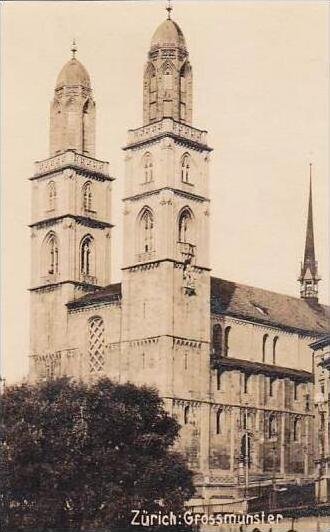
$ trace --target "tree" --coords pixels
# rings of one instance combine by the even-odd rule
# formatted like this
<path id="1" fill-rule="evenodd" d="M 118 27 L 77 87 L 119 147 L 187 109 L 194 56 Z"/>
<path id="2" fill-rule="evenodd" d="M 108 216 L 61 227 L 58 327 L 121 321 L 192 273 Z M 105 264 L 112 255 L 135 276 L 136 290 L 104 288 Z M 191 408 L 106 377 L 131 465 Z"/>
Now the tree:
<path id="1" fill-rule="evenodd" d="M 24 385 L 8 388 L 1 397 L 2 415 L 1 501 L 6 531 L 29 530 L 87 530 L 105 528 L 109 530 L 121 529 L 129 530 L 132 517 L 132 510 L 145 510 L 149 513 L 161 511 L 163 515 L 169 512 L 182 513 L 184 501 L 193 495 L 192 475 L 182 457 L 172 447 L 178 436 L 180 425 L 165 410 L 161 399 L 155 390 L 145 387 L 139 388 L 131 384 L 118 385 L 105 378 L 89 385 L 63 378 L 57 380 L 31 385 Z"/>

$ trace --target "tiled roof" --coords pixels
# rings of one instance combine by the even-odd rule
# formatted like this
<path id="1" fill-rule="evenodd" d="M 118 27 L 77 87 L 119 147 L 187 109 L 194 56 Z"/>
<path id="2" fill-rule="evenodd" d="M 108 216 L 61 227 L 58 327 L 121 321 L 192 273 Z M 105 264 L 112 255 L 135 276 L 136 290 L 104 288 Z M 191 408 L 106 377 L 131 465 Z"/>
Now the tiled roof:
<path id="1" fill-rule="evenodd" d="M 93 292 L 87 294 L 69 302 L 67 305 L 69 309 L 73 309 L 91 305 L 100 304 L 103 302 L 109 302 L 121 299 L 121 283 L 113 283 L 103 288 L 99 289 Z"/>
<path id="2" fill-rule="evenodd" d="M 217 278 L 211 277 L 211 309 L 213 314 L 225 315 L 229 315 L 261 323 L 278 326 L 290 330 L 295 330 L 307 333 L 313 335 L 319 335 L 329 332 L 330 319 L 330 307 L 270 291 L 236 283 Z"/>

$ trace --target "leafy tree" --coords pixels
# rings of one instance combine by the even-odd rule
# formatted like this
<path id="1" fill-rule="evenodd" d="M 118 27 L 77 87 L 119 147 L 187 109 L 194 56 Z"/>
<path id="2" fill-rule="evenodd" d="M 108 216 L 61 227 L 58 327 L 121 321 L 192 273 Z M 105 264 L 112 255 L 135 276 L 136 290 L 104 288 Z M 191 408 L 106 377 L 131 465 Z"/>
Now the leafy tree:
<path id="1" fill-rule="evenodd" d="M 24 385 L 7 388 L 1 398 L 2 415 L 1 500 L 4 529 L 9 531 L 32 530 L 97 530 L 140 529 L 130 525 L 134 510 L 142 509 L 148 512 L 182 513 L 184 501 L 193 495 L 192 473 L 188 469 L 184 460 L 172 447 L 179 434 L 179 424 L 164 409 L 162 401 L 155 390 L 145 387 L 139 388 L 131 384 L 118 385 L 105 378 L 89 385 L 63 378 L 34 385 Z"/>

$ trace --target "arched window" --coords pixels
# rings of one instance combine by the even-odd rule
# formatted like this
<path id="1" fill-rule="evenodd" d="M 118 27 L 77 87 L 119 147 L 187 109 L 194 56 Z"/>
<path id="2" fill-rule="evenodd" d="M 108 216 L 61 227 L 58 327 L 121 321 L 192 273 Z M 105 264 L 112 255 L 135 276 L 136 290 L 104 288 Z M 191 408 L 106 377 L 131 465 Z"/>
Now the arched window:
<path id="1" fill-rule="evenodd" d="M 54 181 L 50 181 L 48 184 L 48 202 L 49 210 L 55 210 L 56 208 L 56 186 Z"/>
<path id="2" fill-rule="evenodd" d="M 184 154 L 184 155 L 181 160 L 181 178 L 182 182 L 187 183 L 191 182 L 190 181 L 190 173 L 191 163 L 191 159 L 189 154 Z"/>
<path id="3" fill-rule="evenodd" d="M 45 238 L 44 257 L 44 265 L 43 269 L 45 275 L 56 275 L 59 270 L 59 252 L 58 241 L 57 237 L 55 233 L 51 233 Z"/>
<path id="4" fill-rule="evenodd" d="M 149 97 L 149 118 L 151 122 L 157 118 L 157 84 L 156 71 L 153 65 L 150 64 L 148 68 L 148 73 Z"/>
<path id="5" fill-rule="evenodd" d="M 189 410 L 189 406 L 185 406 L 184 411 L 184 424 L 188 424 L 189 422 L 189 414 L 190 414 Z"/>
<path id="6" fill-rule="evenodd" d="M 300 420 L 299 418 L 295 418 L 293 425 L 293 441 L 296 442 L 300 442 L 301 438 L 301 425 Z"/>
<path id="7" fill-rule="evenodd" d="M 94 261 L 94 244 L 93 239 L 89 234 L 81 241 L 80 256 L 80 273 L 85 276 L 94 276 L 94 270 L 95 266 Z"/>
<path id="8" fill-rule="evenodd" d="M 153 231 L 154 225 L 153 214 L 147 207 L 143 212 L 140 218 L 140 250 L 145 253 L 153 251 L 154 244 L 153 239 Z"/>
<path id="9" fill-rule="evenodd" d="M 223 431 L 223 410 L 220 408 L 219 408 L 216 413 L 216 434 L 221 434 Z"/>
<path id="10" fill-rule="evenodd" d="M 92 186 L 90 182 L 88 182 L 84 184 L 82 192 L 83 192 L 83 209 L 87 211 L 91 211 L 92 209 Z"/>
<path id="11" fill-rule="evenodd" d="M 273 354 L 272 361 L 274 365 L 276 362 L 276 348 L 278 341 L 278 336 L 275 336 L 273 340 Z"/>
<path id="12" fill-rule="evenodd" d="M 243 390 L 244 388 L 244 393 L 249 393 L 249 384 L 251 376 L 250 374 L 244 373 L 244 383 Z"/>
<path id="13" fill-rule="evenodd" d="M 105 358 L 105 332 L 104 323 L 101 317 L 96 317 L 90 318 L 88 331 L 89 333 L 89 367 L 91 375 L 97 375 L 103 372 L 104 368 Z"/>
<path id="14" fill-rule="evenodd" d="M 153 179 L 153 162 L 152 157 L 150 153 L 146 153 L 143 158 L 144 181 L 144 182 L 149 184 Z"/>
<path id="15" fill-rule="evenodd" d="M 179 217 L 179 222 L 178 226 L 179 232 L 178 237 L 178 241 L 182 243 L 188 243 L 192 244 L 192 217 L 190 212 L 188 209 L 184 209 L 181 213 Z"/>
<path id="16" fill-rule="evenodd" d="M 228 326 L 225 328 L 224 335 L 224 356 L 228 356 L 229 352 L 229 336 L 231 328 L 232 327 Z"/>
<path id="17" fill-rule="evenodd" d="M 222 352 L 222 329 L 220 324 L 216 323 L 213 327 L 212 334 L 212 352 L 220 356 Z"/>
<path id="18" fill-rule="evenodd" d="M 263 338 L 262 347 L 262 362 L 266 362 L 267 350 L 267 346 L 268 334 L 264 334 Z"/>
<path id="19" fill-rule="evenodd" d="M 269 439 L 275 438 L 277 435 L 277 420 L 274 414 L 272 414 L 269 416 L 268 425 L 268 435 Z"/>

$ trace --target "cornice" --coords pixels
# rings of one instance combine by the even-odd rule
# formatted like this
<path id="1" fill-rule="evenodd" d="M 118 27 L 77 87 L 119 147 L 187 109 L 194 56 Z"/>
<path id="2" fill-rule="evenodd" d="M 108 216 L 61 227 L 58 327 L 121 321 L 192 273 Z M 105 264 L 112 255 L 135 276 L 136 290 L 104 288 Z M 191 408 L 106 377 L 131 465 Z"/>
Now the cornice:
<path id="1" fill-rule="evenodd" d="M 169 262 L 179 266 L 180 267 L 184 263 L 181 261 L 169 258 L 162 258 L 164 259 L 159 259 L 135 264 L 128 266 L 126 266 L 121 268 L 123 271 L 127 270 L 132 271 L 138 271 L 150 269 L 159 267 L 160 264 L 164 262 Z M 194 265 L 194 269 L 201 272 L 205 271 L 208 272 L 212 270 L 209 268 L 196 265 Z"/>
<path id="2" fill-rule="evenodd" d="M 168 190 L 180 196 L 191 199 L 196 200 L 200 202 L 205 202 L 210 203 L 210 199 L 206 198 L 203 196 L 172 187 L 165 186 L 160 188 L 144 192 L 123 198 L 123 202 L 127 201 L 138 200 L 141 198 L 154 195 L 159 195 L 163 190 Z"/>
<path id="3" fill-rule="evenodd" d="M 105 229 L 103 228 L 111 228 L 115 226 L 108 222 L 101 221 L 91 218 L 84 216 L 68 214 L 60 216 L 49 218 L 35 222 L 29 225 L 30 228 L 36 227 L 40 228 L 59 223 L 65 219 L 69 218 L 73 220 L 77 223 L 88 227 Z"/>
<path id="4" fill-rule="evenodd" d="M 71 284 L 75 286 L 84 288 L 88 291 L 93 291 L 103 288 L 99 285 L 95 285 L 82 282 L 78 281 L 66 280 L 62 281 L 61 281 L 54 283 L 49 283 L 37 286 L 29 289 L 30 292 L 47 291 L 55 290 L 55 289 L 59 288 L 63 285 L 67 284 Z"/>
<path id="5" fill-rule="evenodd" d="M 170 132 L 163 132 L 135 142 L 130 143 L 123 147 L 122 146 L 123 151 L 127 151 L 127 150 L 139 148 L 157 140 L 160 140 L 166 138 L 170 138 L 177 142 L 178 144 L 189 147 L 202 152 L 205 151 L 210 152 L 214 150 L 207 145 L 194 140 L 189 139 L 174 133 Z"/>
<path id="6" fill-rule="evenodd" d="M 38 180 L 47 177 L 45 176 L 50 176 L 54 177 L 56 174 L 61 175 L 62 171 L 69 169 L 75 170 L 79 175 L 89 176 L 89 178 L 104 182 L 113 182 L 116 178 L 94 171 L 85 169 L 73 164 L 69 164 L 59 168 L 53 169 L 27 178 L 31 181 Z"/>

